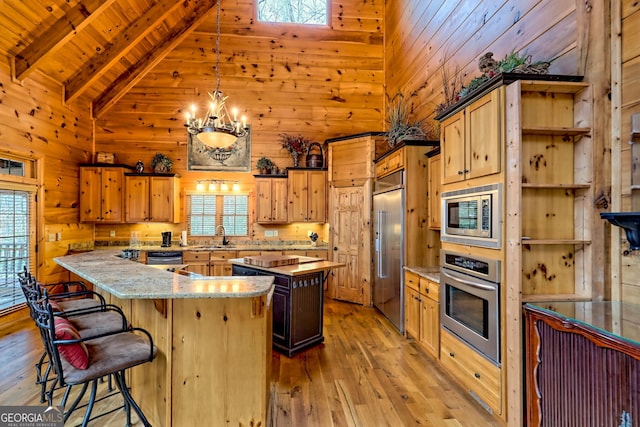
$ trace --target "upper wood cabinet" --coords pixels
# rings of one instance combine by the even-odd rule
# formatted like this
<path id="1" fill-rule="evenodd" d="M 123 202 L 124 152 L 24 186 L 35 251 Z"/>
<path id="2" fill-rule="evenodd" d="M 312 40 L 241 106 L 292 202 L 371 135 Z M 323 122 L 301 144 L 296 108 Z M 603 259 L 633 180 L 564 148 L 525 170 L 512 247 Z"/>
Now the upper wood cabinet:
<path id="1" fill-rule="evenodd" d="M 80 222 L 89 222 L 122 223 L 124 218 L 124 173 L 127 169 L 122 166 L 80 166 Z"/>
<path id="2" fill-rule="evenodd" d="M 172 175 L 136 174 L 126 174 L 125 179 L 126 202 L 125 203 L 125 216 L 126 222 L 169 222 L 176 223 L 180 221 L 180 217 L 179 210 L 180 206 L 179 199 L 179 179 Z"/>
<path id="3" fill-rule="evenodd" d="M 428 180 L 429 216 L 429 228 L 439 230 L 441 226 L 441 196 L 440 198 L 441 190 L 441 176 L 442 172 L 441 167 L 441 154 L 437 154 L 429 158 L 428 163 Z"/>
<path id="4" fill-rule="evenodd" d="M 385 176 L 390 174 L 396 171 L 404 168 L 404 151 L 401 149 L 392 152 L 378 161 L 377 162 L 375 168 L 377 178 Z"/>
<path id="5" fill-rule="evenodd" d="M 489 175 L 500 172 L 503 130 L 501 117 L 503 117 L 502 108 L 504 96 L 504 86 L 493 91 L 472 103 L 464 109 L 444 120 L 441 124 L 441 146 L 443 175 L 442 184 L 448 184 Z"/>
<path id="6" fill-rule="evenodd" d="M 288 222 L 313 222 L 324 223 L 326 219 L 326 176 L 327 174 L 325 170 L 311 169 L 304 170 L 288 169 L 288 190 L 287 194 L 288 208 Z"/>
<path id="7" fill-rule="evenodd" d="M 288 189 L 287 178 L 255 178 L 256 205 L 256 223 L 286 223 L 288 219 L 287 214 L 287 195 Z"/>

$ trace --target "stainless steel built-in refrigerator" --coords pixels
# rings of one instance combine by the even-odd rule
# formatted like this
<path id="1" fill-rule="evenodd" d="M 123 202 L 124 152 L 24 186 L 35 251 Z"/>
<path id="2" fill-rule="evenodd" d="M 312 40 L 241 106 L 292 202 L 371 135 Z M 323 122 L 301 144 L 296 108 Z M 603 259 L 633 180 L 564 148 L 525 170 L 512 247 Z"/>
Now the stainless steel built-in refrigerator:
<path id="1" fill-rule="evenodd" d="M 402 334 L 404 331 L 404 309 L 403 274 L 402 267 L 404 263 L 404 203 L 403 172 L 399 171 L 376 182 L 373 198 L 374 230 L 374 266 L 373 303 L 395 326 Z"/>

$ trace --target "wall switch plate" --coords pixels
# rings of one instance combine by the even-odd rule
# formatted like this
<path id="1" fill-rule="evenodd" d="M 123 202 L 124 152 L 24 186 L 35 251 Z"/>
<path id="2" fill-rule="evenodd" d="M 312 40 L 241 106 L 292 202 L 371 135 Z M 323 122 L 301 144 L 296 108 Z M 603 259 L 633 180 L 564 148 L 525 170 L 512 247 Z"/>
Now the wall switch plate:
<path id="1" fill-rule="evenodd" d="M 264 233 L 265 237 L 273 237 L 274 235 L 272 230 L 266 230 Z"/>
<path id="2" fill-rule="evenodd" d="M 116 235 L 116 231 L 114 230 L 110 230 L 109 236 L 111 237 L 115 237 Z"/>
<path id="3" fill-rule="evenodd" d="M 56 241 L 61 241 L 62 239 L 62 234 L 61 232 L 57 232 L 56 235 Z"/>
<path id="4" fill-rule="evenodd" d="M 56 241 L 56 233 L 49 233 L 48 237 L 48 241 L 51 242 Z"/>
<path id="5" fill-rule="evenodd" d="M 272 233 L 272 237 L 278 237 L 278 230 L 273 230 Z"/>

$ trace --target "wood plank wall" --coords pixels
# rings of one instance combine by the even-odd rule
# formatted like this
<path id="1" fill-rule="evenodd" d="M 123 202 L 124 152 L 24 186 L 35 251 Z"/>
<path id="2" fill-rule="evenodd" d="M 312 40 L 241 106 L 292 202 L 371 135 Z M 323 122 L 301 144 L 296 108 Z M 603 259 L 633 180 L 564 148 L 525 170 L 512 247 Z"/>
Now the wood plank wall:
<path id="1" fill-rule="evenodd" d="M 62 104 L 61 88 L 49 79 L 37 73 L 22 83 L 12 81 L 8 62 L 0 64 L 0 153 L 7 152 L 33 159 L 39 162 L 41 188 L 37 207 L 39 248 L 37 278 L 43 281 L 54 281 L 68 278 L 68 273 L 53 263 L 52 258 L 66 254 L 70 243 L 93 242 L 93 226 L 79 223 L 78 198 L 79 173 L 77 164 L 90 161 L 92 149 L 92 124 L 87 99 L 67 107 Z M 49 242 L 48 235 L 61 232 L 61 240 Z"/>
<path id="2" fill-rule="evenodd" d="M 621 0 L 621 63 L 622 67 L 620 149 L 621 167 L 615 169 L 621 174 L 619 178 L 621 189 L 621 211 L 640 211 L 640 187 L 632 191 L 632 185 L 640 186 L 640 138 L 631 138 L 631 115 L 640 114 L 640 30 L 640 5 L 637 1 L 629 0 Z M 620 263 L 621 271 L 621 299 L 625 301 L 640 304 L 640 256 L 636 253 L 631 255 L 622 255 Z M 622 251 L 628 248 L 624 232 L 621 232 L 622 240 L 621 247 Z"/>
<path id="3" fill-rule="evenodd" d="M 208 103 L 208 92 L 216 87 L 215 15 L 193 33 L 96 123 L 96 151 L 116 152 L 117 161 L 133 165 L 140 158 L 150 170 L 150 161 L 155 152 L 162 152 L 175 160 L 175 171 L 182 176 L 183 192 L 194 190 L 197 179 L 220 179 L 239 180 L 244 191 L 253 191 L 255 163 L 260 156 L 270 157 L 280 167 L 292 166 L 293 162 L 289 154 L 281 148 L 278 139 L 280 133 L 300 134 L 319 142 L 338 136 L 383 130 L 382 105 L 384 88 L 383 53 L 384 5 L 382 1 L 354 0 L 330 1 L 330 26 L 304 27 L 295 25 L 258 23 L 254 11 L 256 0 L 222 1 L 221 28 L 221 88 L 229 98 L 229 106 L 237 105 L 247 117 L 252 127 L 252 171 L 248 173 L 192 172 L 187 171 L 187 135 L 183 125 L 186 110 L 195 102 L 201 112 Z M 306 226 L 296 231 L 289 227 L 274 227 L 283 229 L 278 238 L 306 237 Z M 108 237 L 108 227 L 97 226 L 97 238 Z M 252 236 L 263 238 L 263 227 L 255 225 L 251 231 Z M 131 227 L 121 226 L 116 229 L 117 235 L 126 235 Z M 180 230 L 181 224 L 171 228 Z"/>

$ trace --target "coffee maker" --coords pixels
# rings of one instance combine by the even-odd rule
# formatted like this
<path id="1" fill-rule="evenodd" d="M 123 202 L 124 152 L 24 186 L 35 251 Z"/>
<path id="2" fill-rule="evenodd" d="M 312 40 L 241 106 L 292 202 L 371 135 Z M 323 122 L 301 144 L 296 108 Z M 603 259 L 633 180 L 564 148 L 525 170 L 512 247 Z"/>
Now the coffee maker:
<path id="1" fill-rule="evenodd" d="M 161 233 L 162 237 L 162 242 L 161 247 L 170 247 L 171 245 L 172 232 L 168 231 L 167 232 L 163 232 Z"/>

